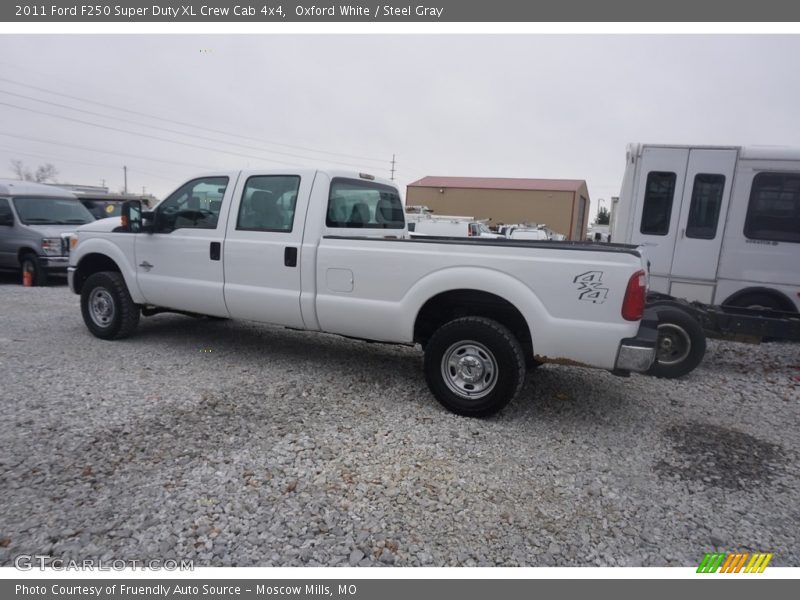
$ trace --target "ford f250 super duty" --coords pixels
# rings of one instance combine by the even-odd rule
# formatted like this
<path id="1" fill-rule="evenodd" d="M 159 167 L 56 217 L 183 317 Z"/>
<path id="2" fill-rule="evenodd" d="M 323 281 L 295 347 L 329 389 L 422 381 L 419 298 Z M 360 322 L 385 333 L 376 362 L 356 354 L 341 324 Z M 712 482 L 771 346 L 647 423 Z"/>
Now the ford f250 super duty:
<path id="1" fill-rule="evenodd" d="M 621 375 L 648 370 L 655 356 L 656 324 L 642 319 L 647 283 L 644 260 L 634 246 L 471 238 L 409 238 L 400 195 L 394 183 L 358 173 L 309 169 L 217 172 L 188 181 L 151 211 L 143 212 L 136 201 L 125 204 L 122 217 L 103 219 L 79 228 L 72 242 L 68 273 L 71 290 L 80 295 L 83 318 L 90 332 L 101 339 L 123 338 L 134 332 L 140 316 L 166 311 L 251 320 L 381 342 L 421 345 L 424 350 L 424 371 L 430 390 L 445 407 L 461 415 L 486 416 L 503 408 L 520 391 L 527 367 L 546 362 L 602 368 Z"/>

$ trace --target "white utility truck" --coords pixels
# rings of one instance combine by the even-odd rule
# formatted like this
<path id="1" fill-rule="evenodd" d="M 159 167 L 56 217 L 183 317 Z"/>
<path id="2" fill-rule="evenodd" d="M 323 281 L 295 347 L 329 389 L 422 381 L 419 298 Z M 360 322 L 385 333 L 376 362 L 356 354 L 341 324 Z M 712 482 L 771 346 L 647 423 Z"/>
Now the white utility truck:
<path id="1" fill-rule="evenodd" d="M 80 295 L 83 318 L 90 332 L 104 340 L 132 335 L 140 317 L 166 311 L 263 322 L 380 342 L 421 345 L 425 351 L 424 371 L 433 396 L 449 409 L 462 415 L 485 416 L 500 410 L 519 392 L 528 366 L 547 361 L 605 369 L 621 375 L 649 369 L 655 356 L 656 323 L 643 317 L 646 289 L 646 266 L 636 247 L 568 242 L 521 242 L 475 238 L 408 238 L 400 192 L 394 184 L 361 173 L 300 169 L 214 173 L 188 181 L 151 211 L 142 213 L 138 201 L 126 202 L 122 217 L 100 220 L 79 228 L 72 244 L 68 274 L 71 290 Z"/>
<path id="2" fill-rule="evenodd" d="M 662 376 L 678 376 L 691 370 L 701 361 L 705 348 L 704 330 L 711 335 L 734 337 L 800 339 L 800 149 L 773 147 L 703 146 L 629 144 L 626 153 L 626 167 L 619 201 L 613 205 L 611 239 L 641 247 L 650 265 L 650 293 L 647 304 L 659 309 L 659 357 L 651 372 Z"/>

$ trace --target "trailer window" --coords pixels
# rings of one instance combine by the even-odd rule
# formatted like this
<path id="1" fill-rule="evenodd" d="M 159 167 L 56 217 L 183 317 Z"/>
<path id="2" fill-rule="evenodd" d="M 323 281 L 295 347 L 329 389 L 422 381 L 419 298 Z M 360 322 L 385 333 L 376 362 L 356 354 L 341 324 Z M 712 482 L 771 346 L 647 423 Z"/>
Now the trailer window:
<path id="1" fill-rule="evenodd" d="M 640 232 L 649 235 L 668 235 L 676 178 L 676 174 L 671 172 L 659 172 L 653 171 L 648 174 L 645 191 Z"/>
<path id="2" fill-rule="evenodd" d="M 800 242 L 800 173 L 769 173 L 763 172 L 756 175 L 753 180 L 744 231 L 745 236 L 752 239 L 791 242 Z"/>
<path id="3" fill-rule="evenodd" d="M 697 174 L 694 181 L 690 207 L 686 230 L 686 237 L 702 239 L 715 239 L 718 221 L 725 183 L 725 176 L 717 174 Z"/>
<path id="4" fill-rule="evenodd" d="M 403 229 L 405 225 L 403 206 L 396 188 L 374 182 L 340 178 L 334 178 L 331 183 L 326 223 L 327 227 L 344 228 L 364 228 Z"/>

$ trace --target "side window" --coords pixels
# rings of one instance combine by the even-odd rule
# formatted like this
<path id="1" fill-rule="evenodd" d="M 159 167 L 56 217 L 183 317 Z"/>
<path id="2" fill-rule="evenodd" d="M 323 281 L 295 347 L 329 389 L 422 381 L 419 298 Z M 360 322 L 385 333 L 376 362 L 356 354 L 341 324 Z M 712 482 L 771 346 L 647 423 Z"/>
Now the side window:
<path id="1" fill-rule="evenodd" d="M 327 227 L 344 228 L 362 228 L 403 229 L 405 225 L 403 206 L 396 188 L 371 181 L 339 178 L 334 178 L 331 183 L 326 223 Z"/>
<path id="2" fill-rule="evenodd" d="M 228 184 L 228 177 L 211 177 L 193 180 L 185 184 L 158 206 L 156 227 L 158 232 L 167 232 L 183 228 L 206 229 L 216 229 L 218 223 L 223 197 Z"/>
<path id="3" fill-rule="evenodd" d="M 297 196 L 301 178 L 297 176 L 279 176 L 257 176 L 251 177 L 247 180 L 240 205 L 237 223 L 237 230 L 246 230 L 284 232 L 292 232 Z"/>
<path id="4" fill-rule="evenodd" d="M 11 210 L 10 205 L 8 200 L 4 198 L 0 198 L 0 225 L 4 225 L 9 226 L 13 225 L 13 215 Z"/>
<path id="5" fill-rule="evenodd" d="M 800 173 L 771 173 L 763 172 L 756 175 L 753 180 L 744 231 L 745 236 L 752 239 L 791 242 L 800 242 Z"/>
<path id="6" fill-rule="evenodd" d="M 640 229 L 641 234 L 654 235 L 668 235 L 676 179 L 676 174 L 671 172 L 660 172 L 652 171 L 647 176 Z"/>
<path id="7" fill-rule="evenodd" d="M 717 174 L 696 174 L 694 182 L 686 230 L 686 237 L 704 239 L 715 239 L 725 183 L 725 176 Z"/>

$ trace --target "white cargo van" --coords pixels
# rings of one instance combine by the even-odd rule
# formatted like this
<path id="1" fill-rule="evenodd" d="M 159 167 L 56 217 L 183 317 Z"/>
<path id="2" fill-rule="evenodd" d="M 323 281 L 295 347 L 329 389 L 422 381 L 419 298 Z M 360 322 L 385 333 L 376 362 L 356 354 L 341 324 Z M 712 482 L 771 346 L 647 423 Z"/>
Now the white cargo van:
<path id="1" fill-rule="evenodd" d="M 797 313 L 800 309 L 800 149 L 773 147 L 730 147 L 630 144 L 627 149 L 627 163 L 620 198 L 612 215 L 613 241 L 644 246 L 650 265 L 650 290 L 679 298 L 711 305 L 743 307 L 760 307 Z"/>

